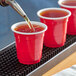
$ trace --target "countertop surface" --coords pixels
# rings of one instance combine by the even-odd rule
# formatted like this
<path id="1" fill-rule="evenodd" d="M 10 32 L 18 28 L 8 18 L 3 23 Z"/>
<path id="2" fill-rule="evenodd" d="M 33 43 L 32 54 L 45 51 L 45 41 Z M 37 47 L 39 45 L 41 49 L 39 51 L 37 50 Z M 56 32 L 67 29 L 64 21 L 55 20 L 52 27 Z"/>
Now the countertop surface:
<path id="1" fill-rule="evenodd" d="M 53 74 L 57 74 L 56 73 L 61 71 L 72 66 L 72 65 L 76 65 L 76 52 L 74 53 L 62 61 L 54 67 L 44 74 L 41 76 L 52 76 Z"/>

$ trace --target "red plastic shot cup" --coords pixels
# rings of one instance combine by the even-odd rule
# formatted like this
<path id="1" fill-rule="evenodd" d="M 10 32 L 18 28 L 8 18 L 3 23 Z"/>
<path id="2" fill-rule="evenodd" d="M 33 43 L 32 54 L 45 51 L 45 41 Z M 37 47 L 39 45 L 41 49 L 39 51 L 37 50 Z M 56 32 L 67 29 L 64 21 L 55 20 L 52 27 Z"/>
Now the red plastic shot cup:
<path id="1" fill-rule="evenodd" d="M 55 48 L 63 46 L 66 40 L 66 36 L 67 26 L 68 19 L 71 14 L 71 12 L 65 9 L 59 8 L 44 8 L 46 9 L 42 9 L 37 12 L 37 14 L 40 18 L 40 21 L 48 26 L 48 28 L 46 32 L 45 33 L 44 40 L 44 44 L 45 46 Z M 41 13 L 44 12 L 51 10 L 49 11 L 54 10 L 56 14 L 56 11 L 60 11 L 65 12 L 68 14 L 66 15 L 61 17 L 57 17 L 56 18 L 54 17 L 55 18 L 51 17 L 42 16 Z"/>
<path id="2" fill-rule="evenodd" d="M 39 22 L 33 21 L 31 21 L 31 23 L 36 25 L 37 23 L 38 26 L 42 26 L 44 29 L 42 31 L 30 33 L 25 33 L 13 30 L 16 28 L 16 27 L 24 24 L 26 25 L 26 22 L 24 21 L 22 22 L 15 23 L 14 26 L 13 24 L 11 28 L 14 33 L 16 44 L 17 53 L 17 57 L 20 63 L 29 65 L 30 64 L 34 64 L 40 62 L 40 60 L 42 56 L 43 41 L 45 31 L 47 30 L 47 26 L 44 24 Z"/>
<path id="3" fill-rule="evenodd" d="M 67 34 L 72 35 L 76 35 L 76 5 L 74 6 L 75 5 L 69 6 L 71 5 L 67 5 L 61 4 L 65 1 L 73 1 L 71 2 L 75 1 L 76 4 L 76 0 L 59 0 L 58 3 L 62 9 L 63 8 L 64 8 L 70 11 L 71 11 L 71 15 L 68 22 L 67 33 Z"/>

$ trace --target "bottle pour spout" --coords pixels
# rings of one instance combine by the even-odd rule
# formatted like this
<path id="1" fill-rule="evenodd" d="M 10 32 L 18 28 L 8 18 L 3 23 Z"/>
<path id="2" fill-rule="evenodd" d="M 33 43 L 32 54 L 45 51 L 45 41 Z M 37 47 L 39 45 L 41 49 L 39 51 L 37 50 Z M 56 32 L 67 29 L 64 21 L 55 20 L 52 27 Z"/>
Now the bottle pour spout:
<path id="1" fill-rule="evenodd" d="M 27 16 L 26 15 L 26 14 L 20 6 L 15 0 L 5 0 L 7 4 L 8 4 L 17 12 L 23 17 Z"/>

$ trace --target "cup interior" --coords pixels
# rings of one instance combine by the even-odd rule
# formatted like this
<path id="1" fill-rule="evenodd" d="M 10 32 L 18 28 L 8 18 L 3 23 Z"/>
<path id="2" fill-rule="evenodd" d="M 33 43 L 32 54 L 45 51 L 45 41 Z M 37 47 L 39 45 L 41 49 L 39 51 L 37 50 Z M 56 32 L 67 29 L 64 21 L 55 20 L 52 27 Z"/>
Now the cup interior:
<path id="1" fill-rule="evenodd" d="M 18 26 L 20 26 L 24 24 L 26 25 L 28 23 L 25 21 L 20 22 L 16 23 L 11 26 L 11 30 L 16 33 L 20 34 L 29 35 L 38 34 L 46 31 L 47 30 L 47 26 L 44 24 L 40 22 L 32 21 L 30 22 L 33 24 L 35 24 L 43 27 L 44 29 L 44 30 L 37 32 L 29 33 L 25 33 L 17 31 L 14 29 Z"/>
<path id="2" fill-rule="evenodd" d="M 73 2 L 76 2 L 76 0 L 59 0 L 58 3 L 60 6 L 68 8 L 76 8 L 76 6 L 73 5 L 73 6 L 62 4 L 65 2 L 71 2 L 69 1 Z"/>
<path id="3" fill-rule="evenodd" d="M 71 12 L 69 10 L 61 8 L 46 8 L 39 10 L 37 13 L 37 14 L 40 18 L 47 19 L 55 19 L 53 20 L 57 19 L 61 19 L 69 17 L 71 14 Z M 40 14 L 47 11 L 48 11 L 51 10 L 62 11 L 68 14 L 65 15 L 60 17 L 55 17 L 51 18 L 53 17 L 47 17 Z M 56 12 L 55 11 L 55 13 L 56 13 Z M 60 12 L 59 11 L 59 13 L 60 13 Z"/>

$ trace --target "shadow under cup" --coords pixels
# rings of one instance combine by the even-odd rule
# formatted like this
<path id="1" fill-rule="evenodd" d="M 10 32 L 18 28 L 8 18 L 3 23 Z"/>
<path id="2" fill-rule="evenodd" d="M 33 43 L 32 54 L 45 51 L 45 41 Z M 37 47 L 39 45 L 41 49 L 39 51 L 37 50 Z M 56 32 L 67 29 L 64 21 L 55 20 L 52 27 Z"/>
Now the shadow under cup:
<path id="1" fill-rule="evenodd" d="M 44 8 L 46 9 L 42 9 L 37 12 L 37 14 L 39 17 L 41 22 L 47 25 L 48 27 L 47 31 L 45 33 L 44 40 L 44 44 L 45 46 L 55 48 L 63 46 L 66 40 L 67 25 L 68 19 L 71 14 L 71 12 L 65 9 L 59 8 Z M 50 11 L 49 14 L 51 13 L 52 10 L 52 15 L 50 16 L 48 16 L 48 11 Z M 60 14 L 63 14 L 63 16 L 60 16 Z M 45 13 L 46 15 L 46 16 L 42 14 Z"/>
<path id="2" fill-rule="evenodd" d="M 31 21 L 32 24 L 37 25 L 44 28 L 42 31 L 30 33 L 25 33 L 13 30 L 16 28 L 16 27 L 21 25 L 25 24 L 25 27 L 27 23 L 24 21 L 23 22 L 19 22 L 13 25 L 12 26 L 11 28 L 14 33 L 15 38 L 16 42 L 17 56 L 18 59 L 20 63 L 25 64 L 34 64 L 40 62 L 40 60 L 42 56 L 43 41 L 45 31 L 47 30 L 47 26 L 44 24 L 39 22 L 33 21 Z"/>

